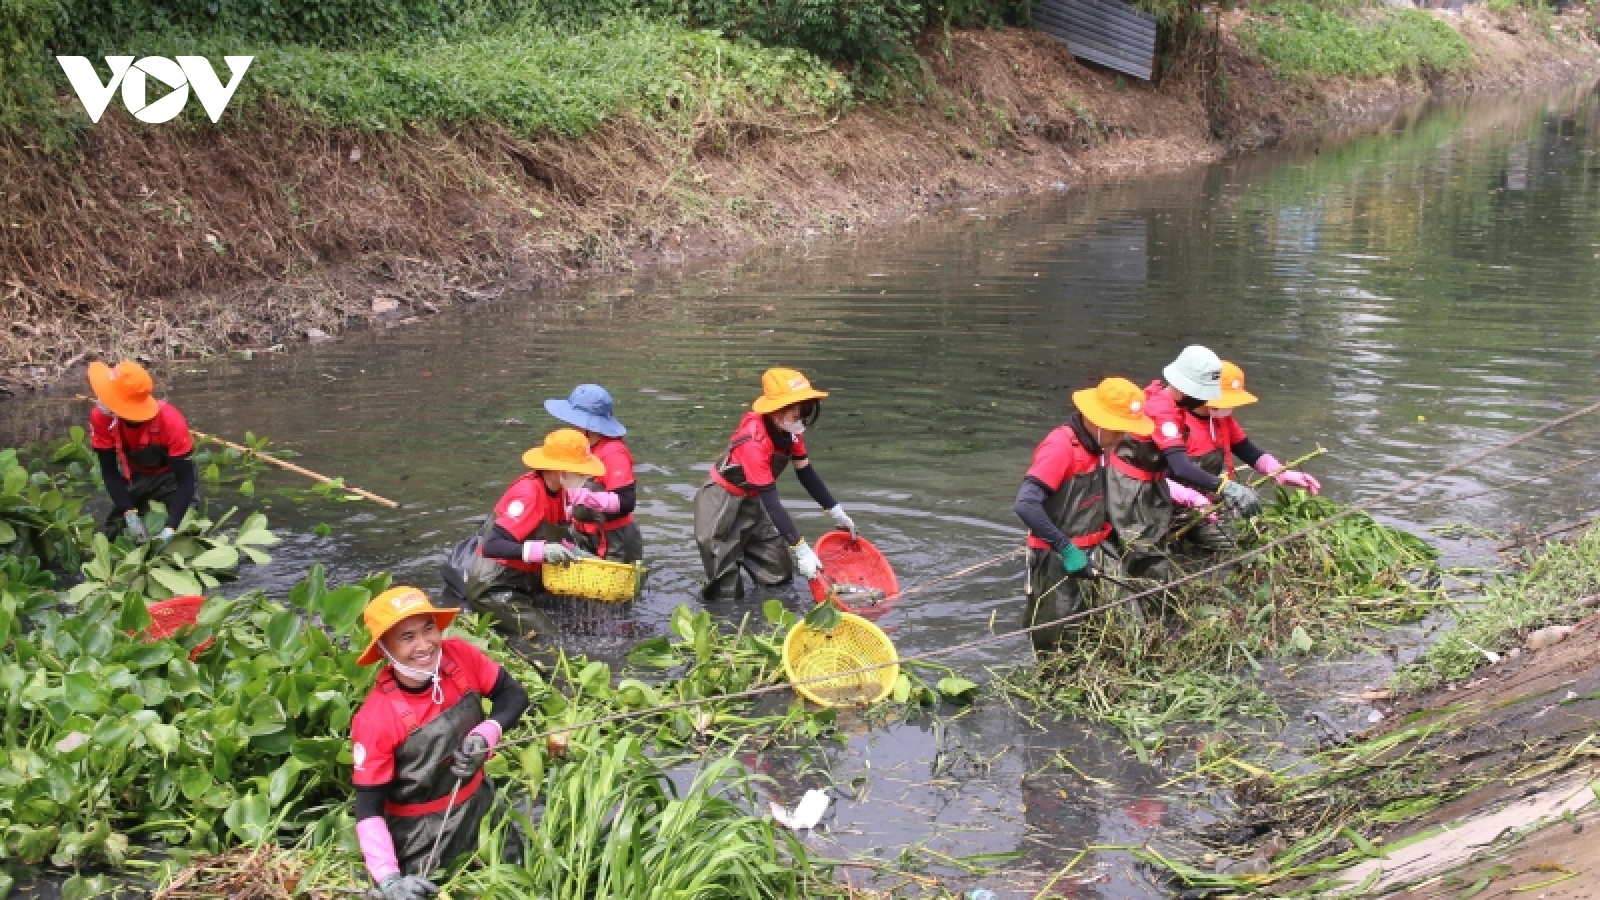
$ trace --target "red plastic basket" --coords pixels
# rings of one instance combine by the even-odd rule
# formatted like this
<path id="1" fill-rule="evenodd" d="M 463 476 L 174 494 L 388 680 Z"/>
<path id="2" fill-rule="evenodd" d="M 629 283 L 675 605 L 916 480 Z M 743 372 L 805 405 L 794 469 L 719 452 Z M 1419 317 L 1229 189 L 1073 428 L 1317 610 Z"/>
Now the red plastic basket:
<path id="1" fill-rule="evenodd" d="M 873 544 L 865 538 L 851 539 L 847 531 L 830 531 L 817 540 L 814 550 L 824 566 L 824 577 L 810 580 L 809 587 L 817 602 L 824 602 L 831 596 L 841 610 L 870 617 L 886 611 L 889 602 L 899 595 L 898 581 L 889 563 Z M 884 602 L 876 606 L 852 607 L 841 600 L 833 587 L 847 585 L 883 592 Z"/>
<path id="2" fill-rule="evenodd" d="M 204 596 L 193 595 L 176 597 L 149 605 L 147 609 L 152 622 L 143 635 L 148 640 L 161 640 L 171 637 L 184 628 L 195 626 L 198 613 L 206 600 Z M 213 644 L 213 640 L 209 639 L 191 650 L 190 659 L 195 659 Z"/>

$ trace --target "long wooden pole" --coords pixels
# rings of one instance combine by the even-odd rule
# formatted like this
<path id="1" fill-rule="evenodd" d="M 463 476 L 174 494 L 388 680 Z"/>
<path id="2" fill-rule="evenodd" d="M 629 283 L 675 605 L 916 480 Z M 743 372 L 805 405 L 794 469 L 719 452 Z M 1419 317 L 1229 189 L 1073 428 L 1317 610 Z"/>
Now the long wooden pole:
<path id="1" fill-rule="evenodd" d="M 322 483 L 335 483 L 333 479 L 310 470 L 200 431 L 190 428 L 190 433 L 196 437 L 218 443 L 245 455 L 250 455 L 271 464 Z M 339 489 L 360 496 L 389 508 L 399 508 L 398 503 L 360 488 L 347 486 L 340 483 Z M 93 398 L 78 394 L 75 399 L 93 402 Z"/>

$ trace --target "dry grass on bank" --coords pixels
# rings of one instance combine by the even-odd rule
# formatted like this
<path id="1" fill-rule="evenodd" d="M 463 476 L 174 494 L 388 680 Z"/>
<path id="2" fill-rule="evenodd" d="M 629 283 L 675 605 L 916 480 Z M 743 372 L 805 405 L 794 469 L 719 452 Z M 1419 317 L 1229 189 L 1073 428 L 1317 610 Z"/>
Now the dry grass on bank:
<path id="1" fill-rule="evenodd" d="M 1212 91 L 1203 60 L 1187 62 L 1153 86 L 1083 65 L 1039 32 L 1014 29 L 927 35 L 919 47 L 929 76 L 924 96 L 855 108 L 836 120 L 782 118 L 750 111 L 735 118 L 703 115 L 684 132 L 638 121 L 614 121 L 579 139 L 546 136 L 524 141 L 495 126 L 379 132 L 327 128 L 281 108 L 253 105 L 245 123 L 215 129 L 139 126 L 117 109 L 92 130 L 79 161 L 55 159 L 17 139 L 0 139 L 0 186 L 9 220 L 0 234 L 0 396 L 48 382 L 92 356 L 140 356 L 153 361 L 296 342 L 313 329 L 332 334 L 358 321 L 399 322 L 491 294 L 498 288 L 731 252 L 746 246 L 906 221 L 932 208 L 1046 186 L 1172 168 L 1215 159 L 1229 143 L 1252 146 L 1329 117 L 1333 99 L 1308 85 L 1282 81 L 1237 53 L 1224 26 L 1223 55 L 1232 88 L 1225 98 Z M 1386 97 L 1427 88 L 1390 86 L 1368 94 Z M 1538 68 L 1531 57 L 1516 72 Z"/>

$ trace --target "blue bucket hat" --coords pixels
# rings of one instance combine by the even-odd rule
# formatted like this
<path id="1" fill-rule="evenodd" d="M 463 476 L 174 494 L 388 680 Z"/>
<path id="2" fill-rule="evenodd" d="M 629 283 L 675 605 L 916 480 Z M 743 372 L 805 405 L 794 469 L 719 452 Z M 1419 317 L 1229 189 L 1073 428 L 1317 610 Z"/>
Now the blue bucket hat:
<path id="1" fill-rule="evenodd" d="M 609 437 L 621 437 L 626 434 L 626 429 L 613 415 L 613 398 L 603 387 L 593 384 L 584 384 L 576 387 L 567 399 L 549 399 L 545 401 L 545 408 L 552 416 L 571 425 Z"/>

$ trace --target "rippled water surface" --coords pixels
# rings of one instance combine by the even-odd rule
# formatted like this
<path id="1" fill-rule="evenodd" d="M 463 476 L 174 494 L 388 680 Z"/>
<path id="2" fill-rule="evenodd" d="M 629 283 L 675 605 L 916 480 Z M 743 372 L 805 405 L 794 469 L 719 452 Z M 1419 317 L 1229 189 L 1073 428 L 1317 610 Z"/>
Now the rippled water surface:
<path id="1" fill-rule="evenodd" d="M 611 389 L 639 464 L 640 512 L 652 572 L 646 597 L 631 608 L 558 609 L 566 646 L 613 659 L 639 638 L 662 632 L 672 607 L 694 602 L 701 575 L 691 536 L 691 497 L 769 365 L 800 367 L 833 394 L 808 441 L 819 472 L 908 583 L 918 583 L 1016 547 L 1021 531 L 1009 505 L 1035 442 L 1068 413 L 1068 391 L 1114 373 L 1145 383 L 1186 343 L 1201 342 L 1243 365 L 1261 402 L 1240 415 L 1255 440 L 1284 460 L 1322 444 L 1331 452 L 1310 467 L 1341 502 L 1371 497 L 1595 399 L 1600 308 L 1600 146 L 1595 94 L 1578 90 L 1546 99 L 1436 107 L 1340 140 L 1130 184 L 1077 188 L 1011 205 L 950 210 L 909 229 L 825 239 L 698 271 L 599 280 L 447 312 L 415 327 L 361 333 L 264 362 L 208 362 L 167 379 L 168 394 L 200 429 L 237 438 L 249 428 L 301 453 L 300 462 L 402 502 L 397 512 L 366 504 L 296 506 L 272 490 L 304 485 L 283 474 L 261 479 L 261 498 L 286 541 L 269 570 L 250 573 L 247 584 L 280 591 L 320 560 L 340 579 L 383 568 L 432 589 L 442 555 L 474 526 L 520 469 L 519 454 L 553 426 L 541 403 L 585 380 Z M 758 761 L 791 790 L 829 767 L 836 785 L 867 775 L 839 805 L 821 847 L 896 859 L 910 845 L 949 855 L 1024 850 L 1003 876 L 976 877 L 913 848 L 911 856 L 950 884 L 1030 897 L 1085 844 L 1137 842 L 1205 820 L 1211 812 L 1159 796 L 1166 771 L 1134 763 L 1121 745 L 1073 722 L 1028 721 L 991 702 L 950 724 L 866 728 L 824 762 L 779 757 Z M 1384 510 L 1387 520 L 1413 528 L 1462 521 L 1497 531 L 1575 522 L 1597 505 L 1593 464 L 1512 491 L 1452 501 L 1600 450 L 1600 428 L 1591 420 L 1523 445 Z M 910 597 L 881 621 L 907 655 L 1016 626 L 1021 572 L 1011 564 Z M 1101 897 L 1159 895 L 1159 887 L 1114 855 L 1057 883 L 1056 889 Z M 1314 667 L 1281 688 L 1288 701 L 1382 678 L 1383 660 Z M 60 429 L 70 404 L 46 397 L 3 408 L 12 439 Z M 1009 641 L 946 660 L 968 674 L 1025 658 L 1026 641 Z M 787 475 L 781 487 L 803 531 L 815 536 L 829 524 Z M 1032 776 L 1062 751 L 1113 788 L 1069 776 Z M 1452 560 L 1473 559 L 1493 544 L 1439 541 Z M 717 610 L 735 619 L 770 594 L 756 592 L 751 603 Z M 1334 706 L 1334 713 L 1363 722 L 1366 708 Z"/>

